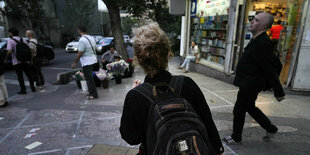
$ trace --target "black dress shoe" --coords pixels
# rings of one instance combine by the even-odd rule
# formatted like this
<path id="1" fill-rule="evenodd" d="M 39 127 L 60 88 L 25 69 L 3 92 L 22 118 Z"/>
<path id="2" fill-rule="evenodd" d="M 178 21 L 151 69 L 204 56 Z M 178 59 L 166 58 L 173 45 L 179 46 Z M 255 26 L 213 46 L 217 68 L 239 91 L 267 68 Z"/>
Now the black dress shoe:
<path id="1" fill-rule="evenodd" d="M 18 94 L 27 94 L 26 91 L 20 91 L 18 92 L 16 93 Z"/>
<path id="2" fill-rule="evenodd" d="M 5 107 L 8 105 L 8 102 L 4 102 L 4 104 L 2 105 L 0 105 L 0 108 Z"/>

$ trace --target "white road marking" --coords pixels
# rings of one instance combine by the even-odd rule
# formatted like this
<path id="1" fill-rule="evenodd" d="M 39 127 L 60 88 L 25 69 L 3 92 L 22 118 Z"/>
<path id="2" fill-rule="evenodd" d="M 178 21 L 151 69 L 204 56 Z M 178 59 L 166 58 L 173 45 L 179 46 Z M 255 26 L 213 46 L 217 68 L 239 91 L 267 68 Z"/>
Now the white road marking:
<path id="1" fill-rule="evenodd" d="M 67 150 L 66 151 L 65 155 L 69 154 L 71 150 L 73 150 L 85 148 L 90 148 L 94 145 L 84 145 L 86 146 L 81 146 L 73 147 L 62 149 L 56 149 L 43 151 L 31 153 L 28 153 L 28 155 L 35 155 L 44 154 L 58 152 L 63 150 Z"/>
<path id="2" fill-rule="evenodd" d="M 26 146 L 25 148 L 29 150 L 33 150 L 32 149 L 37 147 L 41 145 L 42 145 L 42 143 L 37 141 L 38 142 L 35 142 Z"/>
<path id="3" fill-rule="evenodd" d="M 65 155 L 70 155 L 70 150 L 67 150 L 65 153 Z"/>
<path id="4" fill-rule="evenodd" d="M 209 90 L 203 87 L 201 87 L 202 89 L 214 95 L 224 101 L 230 105 L 232 105 L 234 104 L 230 102 L 224 98 Z"/>
<path id="5" fill-rule="evenodd" d="M 58 152 L 62 150 L 63 149 L 53 149 L 55 150 L 50 150 L 37 152 L 33 153 L 28 153 L 28 155 L 34 155 L 45 154 L 49 153 Z"/>
<path id="6" fill-rule="evenodd" d="M 224 143 L 222 143 L 223 146 L 229 150 L 231 154 L 236 155 L 238 155 L 238 153 L 234 152 L 229 146 Z"/>
<path id="7" fill-rule="evenodd" d="M 85 148 L 89 148 L 93 146 L 94 145 L 87 145 L 83 146 L 79 146 L 75 147 L 66 148 L 66 150 L 72 150 Z"/>
<path id="8" fill-rule="evenodd" d="M 8 84 L 15 85 L 19 85 L 19 84 L 18 80 L 10 79 L 5 79 L 5 83 Z M 24 81 L 25 85 L 26 86 L 30 86 L 29 81 Z"/>
<path id="9" fill-rule="evenodd" d="M 75 133 L 72 137 L 75 138 L 76 137 L 76 133 L 77 133 L 80 127 L 80 125 L 82 121 L 82 119 L 85 113 L 85 111 L 82 111 L 78 121 L 77 127 Z"/>
<path id="10" fill-rule="evenodd" d="M 225 105 L 221 106 L 210 106 L 210 109 L 222 108 L 233 107 L 235 105 Z"/>
<path id="11" fill-rule="evenodd" d="M 26 116 L 17 126 L 16 126 L 4 137 L 0 140 L 0 144 L 1 143 L 11 134 L 23 124 L 29 117 L 33 112 L 32 111 L 27 115 Z"/>
<path id="12" fill-rule="evenodd" d="M 58 125 L 62 125 L 72 123 L 77 123 L 77 121 L 75 120 L 73 121 L 59 122 L 45 123 L 41 124 L 37 124 L 29 125 L 21 126 L 18 128 L 24 128 L 35 127 L 39 127 L 37 126 L 42 127 L 43 126 Z"/>

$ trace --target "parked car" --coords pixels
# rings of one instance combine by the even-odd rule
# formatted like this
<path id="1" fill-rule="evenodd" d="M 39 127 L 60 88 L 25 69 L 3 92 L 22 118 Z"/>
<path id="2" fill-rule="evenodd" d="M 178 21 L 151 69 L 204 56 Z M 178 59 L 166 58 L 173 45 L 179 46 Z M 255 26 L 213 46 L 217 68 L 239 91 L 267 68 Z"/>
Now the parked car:
<path id="1" fill-rule="evenodd" d="M 110 46 L 114 44 L 114 38 L 112 37 L 106 37 L 102 39 L 97 43 L 96 48 L 96 53 L 98 54 L 102 54 L 109 50 Z"/>
<path id="2" fill-rule="evenodd" d="M 94 38 L 97 44 L 101 39 L 105 38 L 102 36 L 91 36 L 94 37 Z"/>
<path id="3" fill-rule="evenodd" d="M 78 42 L 80 38 L 81 37 L 77 37 L 76 39 L 71 42 L 70 42 L 66 45 L 66 49 L 65 50 L 69 53 L 74 52 L 74 53 L 78 52 L 78 48 L 77 45 L 78 47 Z"/>
<path id="4" fill-rule="evenodd" d="M 4 55 L 3 56 L 3 58 L 5 58 L 7 54 L 7 49 L 6 51 L 7 45 L 7 40 L 5 41 L 2 37 L 0 44 L 0 54 Z M 5 70 L 9 70 L 13 68 L 12 61 L 11 55 L 10 57 L 9 55 L 8 62 L 4 64 L 4 68 Z"/>

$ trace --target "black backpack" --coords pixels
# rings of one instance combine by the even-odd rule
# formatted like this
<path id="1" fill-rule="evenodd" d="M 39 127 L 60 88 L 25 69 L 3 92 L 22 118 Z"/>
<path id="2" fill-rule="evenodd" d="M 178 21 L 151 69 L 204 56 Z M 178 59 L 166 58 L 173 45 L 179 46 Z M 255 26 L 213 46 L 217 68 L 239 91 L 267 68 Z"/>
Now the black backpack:
<path id="1" fill-rule="evenodd" d="M 18 61 L 22 62 L 23 63 L 24 63 L 31 60 L 32 54 L 31 55 L 31 50 L 27 44 L 23 42 L 23 40 L 20 36 L 20 41 L 15 40 L 17 39 L 11 38 L 17 43 L 16 48 L 16 49 L 15 53 L 14 53 Z"/>
<path id="2" fill-rule="evenodd" d="M 176 155 L 181 154 L 200 155 L 216 154 L 208 138 L 208 134 L 205 126 L 189 102 L 179 95 L 183 84 L 184 76 L 172 76 L 170 84 L 162 83 L 158 83 L 153 86 L 148 83 L 143 83 L 134 89 L 146 97 L 151 101 L 151 106 L 150 106 L 147 120 L 146 139 L 146 155 Z"/>
<path id="3" fill-rule="evenodd" d="M 37 49 L 37 58 L 44 59 L 53 60 L 55 57 L 55 55 L 52 48 L 48 47 L 45 46 L 39 43 L 38 44 L 32 41 L 29 41 L 36 45 Z"/>

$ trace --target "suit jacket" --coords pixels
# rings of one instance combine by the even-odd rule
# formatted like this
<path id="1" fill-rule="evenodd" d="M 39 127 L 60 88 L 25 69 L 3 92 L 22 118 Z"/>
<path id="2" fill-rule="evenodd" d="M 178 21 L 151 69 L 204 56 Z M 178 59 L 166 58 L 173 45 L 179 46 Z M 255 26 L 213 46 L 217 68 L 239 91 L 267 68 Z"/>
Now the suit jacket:
<path id="1" fill-rule="evenodd" d="M 234 81 L 234 85 L 241 87 L 255 87 L 261 90 L 268 90 L 272 88 L 274 91 L 274 97 L 281 97 L 285 95 L 283 89 L 281 85 L 274 65 L 273 54 L 273 46 L 271 41 L 268 35 L 264 32 L 258 36 L 254 39 L 253 38 L 245 48 L 243 55 L 241 57 L 237 66 L 236 75 Z"/>

